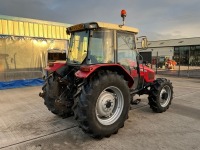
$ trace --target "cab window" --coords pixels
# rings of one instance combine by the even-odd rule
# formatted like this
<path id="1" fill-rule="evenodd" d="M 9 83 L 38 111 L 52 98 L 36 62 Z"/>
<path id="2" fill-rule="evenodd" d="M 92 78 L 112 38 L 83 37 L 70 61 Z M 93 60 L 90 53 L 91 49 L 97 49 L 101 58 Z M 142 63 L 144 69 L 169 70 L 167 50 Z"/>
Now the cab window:
<path id="1" fill-rule="evenodd" d="M 118 32 L 117 35 L 117 62 L 124 66 L 129 68 L 132 67 L 137 67 L 137 63 L 136 58 L 137 55 L 135 41 L 135 37 L 134 33 L 124 32 L 126 33 L 122 32 Z"/>

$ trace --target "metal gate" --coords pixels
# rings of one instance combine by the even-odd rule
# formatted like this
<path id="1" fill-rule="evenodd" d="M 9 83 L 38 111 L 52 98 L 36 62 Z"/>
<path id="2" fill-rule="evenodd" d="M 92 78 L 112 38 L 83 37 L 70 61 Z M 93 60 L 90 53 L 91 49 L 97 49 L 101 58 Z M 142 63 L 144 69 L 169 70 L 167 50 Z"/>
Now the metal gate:
<path id="1" fill-rule="evenodd" d="M 152 63 L 152 69 L 154 69 L 155 70 L 157 74 L 162 74 L 187 77 L 191 77 L 200 78 L 200 46 L 184 46 L 180 47 L 175 47 L 174 50 L 174 55 L 172 59 L 168 58 L 162 58 L 164 59 L 162 61 L 159 60 L 161 59 L 158 53 L 154 59 L 151 60 L 154 60 L 154 63 Z"/>

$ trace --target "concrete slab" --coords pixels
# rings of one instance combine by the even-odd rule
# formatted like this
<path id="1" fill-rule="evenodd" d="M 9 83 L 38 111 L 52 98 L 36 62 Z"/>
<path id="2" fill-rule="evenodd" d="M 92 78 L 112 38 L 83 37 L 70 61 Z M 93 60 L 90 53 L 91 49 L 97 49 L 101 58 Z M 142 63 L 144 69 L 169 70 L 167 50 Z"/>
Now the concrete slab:
<path id="1" fill-rule="evenodd" d="M 29 88 L 24 88 L 5 90 L 0 91 L 1 98 L 0 99 L 0 111 L 1 109 L 0 118 L 0 148 L 7 147 L 14 144 L 33 139 L 46 135 L 77 126 L 76 122 L 71 118 L 66 120 L 58 117 L 50 113 L 44 105 L 42 99 L 38 97 L 38 94 L 41 88 L 42 87 L 27 87 Z"/>
<path id="2" fill-rule="evenodd" d="M 159 149 L 174 150 L 187 150 L 189 149 L 200 150 L 200 97 L 199 99 L 200 91 L 200 80 L 198 79 L 179 78 L 173 77 L 168 77 L 173 83 L 175 93 L 173 103 L 167 112 L 158 114 L 152 112 L 148 105 L 146 96 L 142 96 L 142 101 L 138 106 L 133 106 L 129 113 L 129 118 L 126 122 L 124 128 L 119 130 L 118 134 L 113 135 L 109 138 L 105 138 L 101 140 L 96 140 L 91 138 L 82 132 L 73 118 L 62 119 L 50 113 L 44 105 L 42 100 L 38 96 L 41 87 L 33 87 L 0 91 L 0 137 L 0 149 L 29 149 L 33 150 L 48 149 L 93 149 L 98 150 L 105 149 L 114 150 L 129 149 L 142 150 L 146 149 L 151 150 Z"/>

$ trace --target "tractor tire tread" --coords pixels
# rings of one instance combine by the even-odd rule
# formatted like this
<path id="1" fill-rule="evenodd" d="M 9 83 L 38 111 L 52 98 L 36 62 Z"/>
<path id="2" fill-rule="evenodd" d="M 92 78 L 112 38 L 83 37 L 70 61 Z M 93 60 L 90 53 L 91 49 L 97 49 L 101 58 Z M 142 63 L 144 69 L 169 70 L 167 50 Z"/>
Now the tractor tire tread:
<path id="1" fill-rule="evenodd" d="M 117 73 L 108 71 L 100 71 L 92 78 L 90 80 L 88 84 L 82 87 L 82 93 L 79 97 L 79 100 L 76 107 L 74 107 L 74 111 L 77 112 L 76 117 L 75 119 L 78 121 L 79 125 L 85 133 L 89 134 L 89 136 L 90 136 L 97 139 L 101 139 L 104 137 L 109 137 L 113 134 L 116 134 L 118 131 L 120 127 L 121 129 L 124 125 L 124 122 L 121 123 L 118 128 L 114 130 L 110 133 L 106 134 L 96 133 L 90 124 L 90 119 L 88 116 L 88 112 L 90 100 L 91 100 L 90 97 L 95 91 L 98 87 L 100 82 L 105 82 L 109 80 L 116 79 L 116 78 L 121 80 L 121 78 Z M 125 80 L 123 79 L 124 84 L 126 84 L 127 85 Z M 129 91 L 128 87 L 128 85 L 126 90 Z M 127 116 L 125 120 L 128 118 Z M 128 112 L 127 115 L 128 117 Z M 130 100 L 130 97 L 129 98 Z"/>
<path id="2" fill-rule="evenodd" d="M 171 81 L 165 78 L 157 78 L 154 82 L 151 87 L 151 91 L 148 97 L 150 107 L 154 112 L 159 113 L 165 112 L 169 107 L 170 104 L 171 106 L 171 102 L 173 98 L 173 87 L 171 82 L 169 82 Z M 170 86 L 171 90 L 171 98 L 167 106 L 165 107 L 161 107 L 159 104 L 159 94 L 161 93 L 159 93 L 161 89 L 165 84 L 168 84 Z"/>
<path id="3" fill-rule="evenodd" d="M 49 96 L 47 90 L 48 92 L 48 86 L 51 86 L 53 81 L 55 81 L 56 77 L 51 76 L 51 77 L 47 79 L 45 84 L 44 85 L 42 89 L 44 93 L 44 103 L 48 109 L 50 111 L 54 114 L 62 118 L 66 118 L 74 115 L 73 114 L 73 113 L 70 108 L 64 112 L 65 111 L 61 111 L 57 109 L 54 107 L 54 103 L 55 99 L 54 99 Z"/>

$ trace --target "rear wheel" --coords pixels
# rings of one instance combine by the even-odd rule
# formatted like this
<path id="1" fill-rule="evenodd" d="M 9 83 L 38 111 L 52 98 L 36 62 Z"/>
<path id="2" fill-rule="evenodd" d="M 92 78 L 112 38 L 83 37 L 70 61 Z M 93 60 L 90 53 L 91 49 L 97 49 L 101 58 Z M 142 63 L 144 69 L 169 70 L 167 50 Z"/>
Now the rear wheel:
<path id="1" fill-rule="evenodd" d="M 54 114 L 63 118 L 65 118 L 73 115 L 73 112 L 70 107 L 69 107 L 65 105 L 59 105 L 58 101 L 57 103 L 55 102 L 60 100 L 58 99 L 60 95 L 63 91 L 65 89 L 60 88 L 58 81 L 57 83 L 58 77 L 56 76 L 50 75 L 50 76 L 47 80 L 44 87 L 43 86 L 44 98 L 44 103 L 48 109 L 50 111 Z"/>
<path id="2" fill-rule="evenodd" d="M 170 105 L 173 98 L 173 88 L 172 83 L 168 80 L 164 78 L 160 78 L 156 79 L 151 87 L 150 91 L 151 91 L 148 98 L 149 99 L 149 103 L 150 107 L 155 112 L 161 113 L 165 111 L 169 108 L 169 104 Z"/>
<path id="3" fill-rule="evenodd" d="M 130 96 L 129 89 L 125 80 L 118 75 L 112 72 L 104 72 L 100 75 L 98 75 L 84 86 L 83 85 L 82 92 L 79 97 L 77 107 L 76 109 L 77 117 L 79 123 L 84 132 L 89 133 L 92 137 L 97 138 L 101 138 L 107 136 L 107 137 L 114 133 L 117 133 L 118 129 L 124 126 L 124 123 L 127 118 L 129 109 L 130 100 Z"/>

